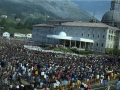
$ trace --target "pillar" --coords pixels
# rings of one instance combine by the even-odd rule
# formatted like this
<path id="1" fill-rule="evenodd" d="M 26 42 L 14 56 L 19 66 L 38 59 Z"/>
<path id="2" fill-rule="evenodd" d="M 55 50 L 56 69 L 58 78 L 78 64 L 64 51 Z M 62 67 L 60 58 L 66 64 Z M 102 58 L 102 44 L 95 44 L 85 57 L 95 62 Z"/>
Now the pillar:
<path id="1" fill-rule="evenodd" d="M 93 52 L 93 43 L 91 43 L 92 45 L 91 44 L 92 50 Z"/>
<path id="2" fill-rule="evenodd" d="M 81 42 L 80 40 L 79 47 L 80 49 L 81 47 Z"/>
<path id="3" fill-rule="evenodd" d="M 85 43 L 85 49 L 86 47 L 86 41 Z"/>
<path id="4" fill-rule="evenodd" d="M 71 47 L 71 41 L 70 39 L 70 43 L 69 47 Z"/>
<path id="5" fill-rule="evenodd" d="M 64 48 L 65 46 L 65 39 L 64 41 Z"/>
<path id="6" fill-rule="evenodd" d="M 76 46 L 76 40 L 75 42 L 75 48 Z"/>

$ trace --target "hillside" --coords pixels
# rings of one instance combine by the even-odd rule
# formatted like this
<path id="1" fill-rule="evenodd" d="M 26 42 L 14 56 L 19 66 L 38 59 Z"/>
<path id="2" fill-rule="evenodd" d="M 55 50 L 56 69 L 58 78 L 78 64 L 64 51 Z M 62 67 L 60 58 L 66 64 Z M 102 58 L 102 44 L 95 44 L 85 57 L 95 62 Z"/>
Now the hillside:
<path id="1" fill-rule="evenodd" d="M 0 0 L 0 15 L 6 15 L 10 18 L 15 19 L 15 18 L 19 18 L 23 21 L 35 22 L 38 23 L 36 22 L 40 23 L 45 22 L 45 12 L 44 7 L 43 9 L 42 7 L 35 5 L 37 6 L 26 4 L 17 3 L 5 0 L 5 1 Z M 48 11 L 46 11 L 46 13 L 48 13 L 51 17 L 48 18 L 48 21 L 50 19 L 59 18 L 61 18 L 57 16 Z"/>
<path id="2" fill-rule="evenodd" d="M 0 27 L 4 27 L 1 29 L 0 30 L 0 36 L 3 32 L 7 32 L 6 31 L 10 33 L 12 33 L 17 32 L 26 34 L 27 33 L 31 33 L 32 31 L 32 24 L 34 23 L 26 22 L 20 22 L 10 19 L 0 19 Z"/>
<path id="3" fill-rule="evenodd" d="M 5 1 L 1 0 L 0 1 L 0 15 L 4 14 L 8 15 L 11 19 L 11 17 L 13 18 L 17 17 L 20 18 L 25 21 L 25 20 L 29 21 L 40 22 L 45 22 L 46 20 L 61 19 L 66 19 L 82 21 L 89 21 L 91 19 L 91 15 L 84 10 L 83 10 L 79 8 L 78 7 L 78 6 L 69 0 L 3 0 Z"/>

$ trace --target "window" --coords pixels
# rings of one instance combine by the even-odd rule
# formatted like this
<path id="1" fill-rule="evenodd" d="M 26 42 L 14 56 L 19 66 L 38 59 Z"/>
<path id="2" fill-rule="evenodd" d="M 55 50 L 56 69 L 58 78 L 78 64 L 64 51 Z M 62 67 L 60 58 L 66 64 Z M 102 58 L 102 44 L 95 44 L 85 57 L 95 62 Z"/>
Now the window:
<path id="1" fill-rule="evenodd" d="M 113 38 L 111 35 L 111 40 L 112 42 Z"/>
<path id="2" fill-rule="evenodd" d="M 114 39 L 115 41 L 115 37 L 114 35 Z"/>
<path id="3" fill-rule="evenodd" d="M 99 39 L 99 34 L 98 37 Z"/>
<path id="4" fill-rule="evenodd" d="M 112 33 L 113 35 L 113 30 Z"/>
<path id="5" fill-rule="evenodd" d="M 98 43 L 95 45 L 98 46 Z"/>
<path id="6" fill-rule="evenodd" d="M 88 36 L 89 38 L 89 33 Z"/>
<path id="7" fill-rule="evenodd" d="M 102 46 L 103 48 L 103 44 L 102 42 Z"/>
<path id="8" fill-rule="evenodd" d="M 108 39 L 110 40 L 110 35 L 108 35 Z"/>
<path id="9" fill-rule="evenodd" d="M 109 30 L 109 33 L 111 33 L 111 30 Z"/>
<path id="10" fill-rule="evenodd" d="M 83 37 L 83 32 L 82 35 Z"/>

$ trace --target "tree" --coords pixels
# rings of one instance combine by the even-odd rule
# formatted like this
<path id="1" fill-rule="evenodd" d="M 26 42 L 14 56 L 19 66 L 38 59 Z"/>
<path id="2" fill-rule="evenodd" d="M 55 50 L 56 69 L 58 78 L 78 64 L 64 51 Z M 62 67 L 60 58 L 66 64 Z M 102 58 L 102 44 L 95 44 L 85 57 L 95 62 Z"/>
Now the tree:
<path id="1" fill-rule="evenodd" d="M 7 23 L 6 19 L 4 18 L 3 18 L 0 23 L 0 25 L 4 27 Z"/>
<path id="2" fill-rule="evenodd" d="M 23 29 L 23 25 L 20 21 L 16 26 L 16 29 Z"/>

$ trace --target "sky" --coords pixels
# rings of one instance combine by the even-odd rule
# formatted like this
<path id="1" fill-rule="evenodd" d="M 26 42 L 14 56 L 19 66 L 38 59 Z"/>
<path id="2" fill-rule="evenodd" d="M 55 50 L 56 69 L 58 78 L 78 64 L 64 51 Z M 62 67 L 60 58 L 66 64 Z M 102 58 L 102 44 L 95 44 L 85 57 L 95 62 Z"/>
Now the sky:
<path id="1" fill-rule="evenodd" d="M 96 17 L 97 19 L 101 21 L 102 17 L 105 13 L 110 10 L 110 7 L 111 7 L 111 0 L 70 0 L 76 2 L 76 4 L 78 4 L 80 8 L 81 8 L 91 14 L 91 15 L 94 15 L 94 17 Z M 95 15 L 94 14 L 95 14 Z"/>

